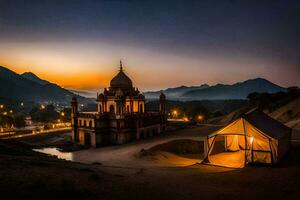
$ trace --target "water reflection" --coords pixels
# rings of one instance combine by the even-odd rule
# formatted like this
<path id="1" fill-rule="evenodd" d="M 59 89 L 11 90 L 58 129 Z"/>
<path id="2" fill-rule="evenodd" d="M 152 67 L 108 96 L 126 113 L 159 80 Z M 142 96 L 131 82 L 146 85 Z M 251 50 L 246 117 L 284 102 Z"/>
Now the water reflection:
<path id="1" fill-rule="evenodd" d="M 73 161 L 73 153 L 71 152 L 61 152 L 56 148 L 43 148 L 41 149 L 33 149 L 34 151 L 47 154 L 51 155 L 55 155 L 56 156 L 60 159 L 64 159 L 66 160 Z"/>

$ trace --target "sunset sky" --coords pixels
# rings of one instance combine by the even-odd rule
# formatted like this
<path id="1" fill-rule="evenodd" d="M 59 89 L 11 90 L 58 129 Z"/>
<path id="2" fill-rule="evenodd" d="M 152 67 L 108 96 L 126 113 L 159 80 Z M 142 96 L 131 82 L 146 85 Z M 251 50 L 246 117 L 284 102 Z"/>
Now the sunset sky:
<path id="1" fill-rule="evenodd" d="M 0 0 L 0 65 L 20 73 L 30 71 L 49 81 L 57 83 L 67 88 L 80 89 L 99 89 L 108 85 L 111 78 L 118 70 L 119 59 L 123 60 L 125 71 L 133 80 L 135 85 L 142 90 L 152 90 L 183 85 L 192 85 L 224 83 L 233 83 L 251 78 L 262 77 L 282 86 L 300 85 L 300 4 L 295 1 L 276 1 L 262 0 L 240 1 L 236 0 L 224 1 L 193 1 L 173 0 L 165 1 L 105 0 L 101 1 L 91 0 L 80 1 L 46 0 L 29 0 L 25 1 L 5 0 Z"/>

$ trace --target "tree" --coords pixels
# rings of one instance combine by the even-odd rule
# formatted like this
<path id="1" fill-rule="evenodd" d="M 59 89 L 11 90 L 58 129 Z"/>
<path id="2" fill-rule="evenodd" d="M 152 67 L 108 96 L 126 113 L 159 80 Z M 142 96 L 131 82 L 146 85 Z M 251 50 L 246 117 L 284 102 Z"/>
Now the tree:
<path id="1" fill-rule="evenodd" d="M 46 122 L 52 122 L 56 120 L 60 117 L 60 115 L 57 111 L 56 112 L 54 107 L 51 103 L 50 105 L 48 105 L 44 108 L 33 108 L 31 112 L 30 113 L 31 116 L 33 121 L 48 123 Z"/>
<path id="2" fill-rule="evenodd" d="M 14 121 L 12 117 L 7 115 L 0 115 L 0 126 L 3 127 L 11 127 L 14 123 Z"/>
<path id="3" fill-rule="evenodd" d="M 25 117 L 22 115 L 16 115 L 14 118 L 14 124 L 17 128 L 24 127 L 26 126 Z"/>

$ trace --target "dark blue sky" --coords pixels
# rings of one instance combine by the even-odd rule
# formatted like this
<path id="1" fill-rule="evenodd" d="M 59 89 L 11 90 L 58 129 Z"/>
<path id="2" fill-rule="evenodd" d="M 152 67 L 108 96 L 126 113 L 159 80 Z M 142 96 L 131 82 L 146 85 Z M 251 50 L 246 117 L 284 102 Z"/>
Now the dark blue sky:
<path id="1" fill-rule="evenodd" d="M 268 0 L 250 1 L 191 1 L 177 0 L 163 1 L 105 0 L 101 1 L 91 0 L 80 1 L 30 0 L 25 1 L 0 0 L 0 44 L 11 50 L 4 59 L 4 63 L 21 70 L 26 68 L 19 63 L 8 63 L 7 58 L 20 57 L 20 52 L 29 50 L 31 45 L 36 45 L 35 50 L 45 51 L 50 46 L 45 44 L 56 44 L 51 46 L 52 50 L 59 48 L 62 52 L 78 48 L 77 54 L 81 46 L 90 47 L 95 51 L 91 54 L 104 53 L 111 59 L 125 58 L 129 65 L 140 65 L 139 69 L 145 68 L 157 71 L 162 68 L 180 75 L 180 70 L 190 69 L 192 73 L 198 72 L 205 75 L 208 68 L 208 74 L 198 78 L 184 73 L 178 84 L 184 84 L 185 79 L 187 85 L 208 82 L 212 84 L 216 82 L 228 82 L 261 76 L 283 85 L 299 85 L 300 65 L 299 57 L 300 49 L 300 1 L 272 1 Z M 162 86 L 172 86 L 176 84 L 172 80 L 164 82 L 160 85 L 156 83 L 152 84 L 154 88 Z M 117 63 L 116 60 L 109 62 L 100 61 L 95 58 L 89 58 L 100 65 Z M 26 66 L 44 64 L 33 59 L 35 63 L 27 63 Z M 144 88 L 152 88 L 151 81 L 145 82 Z M 132 61 L 135 55 L 140 58 L 136 62 Z M 77 44 L 81 45 L 65 48 L 69 45 Z M 89 63 L 86 67 L 90 65 L 93 70 L 93 64 Z M 129 71 L 138 68 L 133 66 Z M 20 50 L 20 45 L 25 47 Z M 107 53 L 104 49 L 110 49 Z M 146 52 L 141 53 L 140 49 Z M 135 72 L 136 76 L 141 75 Z M 154 76 L 157 72 L 152 72 Z"/>

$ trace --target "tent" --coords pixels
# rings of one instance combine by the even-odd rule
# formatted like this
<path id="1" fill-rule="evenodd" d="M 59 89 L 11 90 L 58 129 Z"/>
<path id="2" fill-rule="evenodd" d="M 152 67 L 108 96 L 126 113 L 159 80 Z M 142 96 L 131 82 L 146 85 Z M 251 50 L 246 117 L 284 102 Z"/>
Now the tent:
<path id="1" fill-rule="evenodd" d="M 276 164 L 285 154 L 289 150 L 291 134 L 291 129 L 282 124 L 261 111 L 255 109 L 241 116 L 242 117 L 234 121 L 225 127 L 207 136 L 207 139 L 204 144 L 204 157 L 205 155 L 204 163 L 215 165 L 228 167 L 241 168 L 250 163 L 261 163 Z"/>

